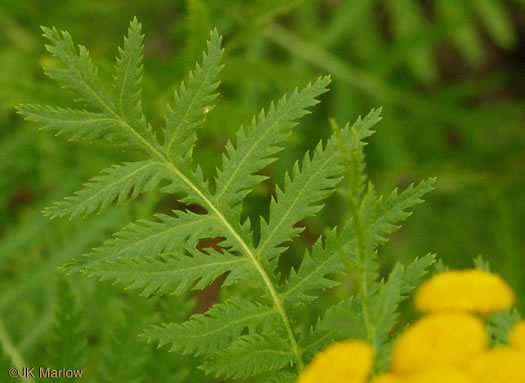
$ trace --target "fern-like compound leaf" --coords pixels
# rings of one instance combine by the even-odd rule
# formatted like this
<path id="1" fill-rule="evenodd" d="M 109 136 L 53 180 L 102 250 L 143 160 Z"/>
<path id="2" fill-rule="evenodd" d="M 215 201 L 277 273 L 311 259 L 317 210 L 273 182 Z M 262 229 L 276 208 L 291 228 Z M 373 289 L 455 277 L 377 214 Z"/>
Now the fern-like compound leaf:
<path id="1" fill-rule="evenodd" d="M 340 314 L 350 318 L 356 337 L 367 338 L 375 345 L 386 345 L 397 316 L 398 305 L 433 261 L 430 257 L 417 260 L 406 268 L 397 266 L 386 282 L 377 283 L 374 251 L 409 213 L 408 209 L 421 201 L 421 197 L 432 188 L 432 179 L 399 193 L 395 191 L 386 198 L 377 198 L 371 183 L 366 183 L 363 141 L 373 133 L 372 127 L 380 120 L 380 110 L 373 110 L 367 116 L 340 130 L 293 166 L 270 202 L 268 221 L 260 221 L 260 231 L 252 230 L 249 219 L 240 220 L 244 197 L 266 178 L 260 172 L 276 159 L 292 129 L 325 92 L 330 79 L 323 77 L 273 104 L 237 132 L 234 143 L 228 142 L 212 189 L 192 155 L 198 132 L 216 97 L 222 52 L 220 35 L 212 33 L 202 60 L 175 94 L 174 104 L 167 109 L 162 143 L 158 142 L 143 113 L 141 99 L 143 37 L 140 24 L 134 18 L 117 56 L 112 95 L 106 95 L 85 47 L 75 47 L 68 33 L 44 28 L 44 36 L 52 42 L 48 50 L 63 62 L 63 69 L 49 69 L 48 74 L 76 94 L 87 111 L 26 105 L 18 109 L 28 119 L 41 122 L 45 129 L 74 140 L 107 140 L 122 147 L 142 152 L 144 159 L 110 167 L 87 183 L 84 189 L 47 209 L 46 213 L 52 217 L 84 215 L 105 209 L 113 202 L 121 203 L 159 186 L 162 193 L 175 194 L 180 201 L 201 206 L 203 214 L 181 211 L 156 215 L 156 220 L 141 220 L 126 227 L 88 255 L 74 261 L 68 268 L 104 280 L 111 280 L 130 289 L 140 289 L 143 295 L 160 294 L 180 294 L 190 289 L 203 289 L 218 278 L 225 287 L 241 281 L 254 289 L 256 300 L 248 301 L 234 298 L 214 306 L 205 314 L 197 314 L 181 324 L 173 323 L 147 329 L 143 336 L 161 345 L 169 343 L 171 350 L 205 356 L 203 370 L 218 377 L 243 379 L 255 375 L 265 381 L 294 381 L 293 366 L 300 372 L 313 353 L 328 342 L 346 336 L 328 328 L 328 323 Z M 341 228 L 329 228 L 305 255 L 300 265 L 279 285 L 275 273 L 276 265 L 289 242 L 300 233 L 299 222 L 318 213 L 346 174 L 348 184 L 352 218 Z M 315 300 L 321 291 L 339 285 L 338 274 L 358 270 L 358 283 L 365 281 L 366 292 L 331 309 L 323 319 L 297 325 L 302 306 Z M 198 251 L 199 242 L 207 237 L 220 239 L 219 247 Z"/>
<path id="2" fill-rule="evenodd" d="M 159 294 L 180 294 L 190 289 L 201 289 L 207 286 L 224 273 L 230 272 L 222 284 L 229 285 L 239 279 L 254 278 L 253 268 L 246 257 L 232 255 L 227 253 L 220 254 L 212 249 L 207 249 L 211 254 L 205 254 L 195 250 L 188 250 L 192 255 L 187 255 L 177 252 L 148 257 L 143 257 L 122 258 L 118 260 L 105 262 L 90 270 L 89 274 L 98 277 L 102 280 L 113 280 L 131 289 L 142 289 L 141 295 L 148 296 L 154 293 Z"/>
<path id="3" fill-rule="evenodd" d="M 294 354 L 289 351 L 289 345 L 285 344 L 285 340 L 279 336 L 245 335 L 239 338 L 230 346 L 217 355 L 202 367 L 208 373 L 212 373 L 218 377 L 241 379 L 268 371 L 282 368 L 294 364 Z"/>
<path id="4" fill-rule="evenodd" d="M 67 197 L 64 201 L 58 202 L 44 211 L 47 216 L 54 217 L 59 217 L 70 214 L 73 217 L 79 215 L 86 215 L 96 211 L 100 212 L 104 210 L 116 199 L 119 204 L 127 200 L 135 198 L 142 193 L 150 190 L 156 186 L 161 180 L 167 176 L 165 167 L 160 162 L 153 160 L 148 160 L 116 165 L 104 170 L 101 175 L 95 177 L 85 185 L 85 188 L 77 192 L 72 197 Z"/>
<path id="5" fill-rule="evenodd" d="M 197 130 L 204 122 L 205 115 L 213 108 L 212 102 L 218 97 L 216 92 L 219 82 L 216 78 L 222 67 L 220 64 L 222 56 L 221 39 L 217 31 L 213 31 L 208 42 L 207 51 L 203 56 L 202 65 L 197 64 L 195 70 L 189 73 L 188 82 L 182 83 L 174 97 L 175 101 L 173 109 L 169 105 L 166 114 L 166 125 L 164 149 L 167 158 L 174 163 L 183 166 L 188 164 L 191 159 L 192 148 L 197 139 Z"/>
<path id="6" fill-rule="evenodd" d="M 297 90 L 288 97 L 284 96 L 276 105 L 271 104 L 267 112 L 262 111 L 252 122 L 247 129 L 241 128 L 237 133 L 235 146 L 229 141 L 223 158 L 222 169 L 218 172 L 216 183 L 217 187 L 213 202 L 223 210 L 228 211 L 233 209 L 233 213 L 228 217 L 232 220 L 240 220 L 240 204 L 244 197 L 258 184 L 266 178 L 256 173 L 277 159 L 275 156 L 282 148 L 283 141 L 287 138 L 296 124 L 296 120 L 308 113 L 307 108 L 314 106 L 318 103 L 317 97 L 327 91 L 326 87 L 331 80 L 327 77 L 323 77 L 299 91 Z"/>
<path id="7" fill-rule="evenodd" d="M 158 342 L 160 347 L 167 344 L 171 344 L 170 351 L 179 351 L 184 353 L 211 354 L 221 351 L 231 344 L 233 340 L 240 336 L 245 329 L 249 329 L 250 333 L 260 327 L 266 328 L 279 321 L 279 316 L 275 309 L 245 300 L 235 298 L 223 303 L 214 305 L 205 315 L 195 314 L 187 321 L 181 324 L 172 323 L 154 327 L 144 331 L 144 337 L 150 341 Z"/>

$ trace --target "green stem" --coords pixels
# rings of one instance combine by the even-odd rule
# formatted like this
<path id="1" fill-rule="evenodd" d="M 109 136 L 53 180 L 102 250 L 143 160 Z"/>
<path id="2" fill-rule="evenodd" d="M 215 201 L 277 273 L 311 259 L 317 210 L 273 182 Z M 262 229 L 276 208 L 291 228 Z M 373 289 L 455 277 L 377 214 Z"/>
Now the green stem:
<path id="1" fill-rule="evenodd" d="M 29 366 L 24 362 L 24 361 L 20 353 L 16 347 L 12 342 L 6 330 L 2 320 L 0 319 L 0 343 L 4 351 L 10 358 L 15 367 L 20 371 Z M 22 380 L 31 383 L 36 383 L 35 380 L 30 377 L 27 377 Z"/>
<path id="2" fill-rule="evenodd" d="M 349 202 L 354 231 L 357 244 L 357 255 L 359 271 L 358 276 L 358 288 L 362 303 L 363 315 L 367 339 L 376 348 L 376 329 L 370 317 L 370 309 L 368 285 L 368 278 L 371 267 L 371 260 L 369 249 L 368 237 L 366 232 L 363 227 L 363 221 L 361 211 L 361 207 L 367 197 L 362 198 L 362 192 L 361 181 L 362 183 L 361 170 L 360 148 L 361 142 L 356 131 L 352 129 L 355 148 L 346 148 L 342 139 L 339 128 L 335 120 L 331 120 L 332 129 L 338 138 L 341 153 L 345 161 L 346 167 L 346 179 L 348 183 L 347 190 L 342 191 Z M 354 266 L 350 262 L 345 261 L 349 274 L 351 273 Z"/>
<path id="3" fill-rule="evenodd" d="M 368 241 L 362 225 L 362 217 L 359 208 L 353 199 L 350 204 L 351 212 L 353 218 L 357 243 L 357 248 L 359 263 L 359 290 L 361 297 L 367 340 L 376 348 L 376 329 L 370 317 L 370 307 L 368 285 L 368 275 L 370 272 L 370 259 L 368 249 Z"/>
<path id="4" fill-rule="evenodd" d="M 383 102 L 395 102 L 397 94 L 378 78 L 356 67 L 351 66 L 334 55 L 320 47 L 301 38 L 290 32 L 277 24 L 270 24 L 265 31 L 265 36 L 271 41 L 291 52 L 295 55 L 340 78 L 352 86 L 361 90 L 373 96 Z M 402 102 L 402 99 L 398 101 Z"/>
<path id="5" fill-rule="evenodd" d="M 266 38 L 298 57 L 329 73 L 371 97 L 379 103 L 387 103 L 403 109 L 407 109 L 416 116 L 437 121 L 448 124 L 457 124 L 458 118 L 470 118 L 468 112 L 449 103 L 429 100 L 408 89 L 400 89 L 388 83 L 381 78 L 370 72 L 351 65 L 347 62 L 323 48 L 289 31 L 276 23 L 271 23 L 264 32 Z"/>

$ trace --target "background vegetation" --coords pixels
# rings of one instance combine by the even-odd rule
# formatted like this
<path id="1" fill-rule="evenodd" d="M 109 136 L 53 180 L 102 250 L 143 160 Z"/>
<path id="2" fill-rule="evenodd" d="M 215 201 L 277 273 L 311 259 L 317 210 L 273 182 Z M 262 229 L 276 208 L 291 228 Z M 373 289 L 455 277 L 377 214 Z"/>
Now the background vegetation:
<path id="1" fill-rule="evenodd" d="M 56 311 L 69 306 L 84 325 L 80 346 L 89 349 L 87 368 L 98 381 L 131 383 L 140 370 L 143 382 L 210 380 L 196 375 L 190 358 L 181 358 L 147 345 L 135 336 L 151 322 L 183 320 L 191 312 L 202 311 L 218 298 L 214 285 L 190 302 L 167 297 L 143 299 L 106 284 L 75 276 L 68 283 L 55 268 L 96 246 L 126 222 L 160 210 L 170 210 L 178 202 L 154 193 L 89 220 L 47 219 L 40 210 L 76 189 L 105 166 L 130 158 L 106 145 L 67 144 L 61 138 L 37 131 L 34 124 L 26 123 L 15 113 L 14 106 L 20 103 L 71 105 L 70 96 L 44 76 L 42 68 L 59 65 L 44 49 L 40 24 L 70 31 L 76 42 L 87 46 L 103 77 L 109 80 L 116 49 L 133 16 L 138 17 L 146 34 L 143 103 L 151 123 L 157 127 L 177 84 L 200 57 L 210 30 L 215 27 L 224 35 L 225 54 L 219 103 L 201 132 L 197 155 L 210 175 L 224 145 L 242 123 L 246 125 L 262 105 L 324 73 L 333 75 L 332 91 L 322 97 L 322 102 L 299 126 L 279 161 L 266 170 L 280 180 L 293 159 L 330 133 L 329 118 L 335 118 L 341 124 L 382 105 L 384 118 L 367 148 L 368 170 L 380 193 L 432 176 L 439 177 L 435 190 L 380 252 L 381 269 L 386 273 L 396 261 L 406 262 L 433 251 L 451 268 L 471 267 L 474 257 L 481 254 L 516 289 L 520 311 L 525 311 L 525 238 L 521 227 L 525 221 L 525 110 L 523 98 L 525 91 L 525 2 L 521 0 L 342 0 L 306 1 L 275 0 L 102 1 L 1 0 L 0 7 L 0 338 L 9 339 L 31 364 L 45 363 L 41 355 L 53 354 Z M 334 225 L 346 212 L 343 198 L 335 195 L 318 218 L 304 222 L 307 229 L 289 252 L 289 264 L 281 265 L 285 272 L 301 258 L 298 248 L 312 244 L 326 225 Z M 248 197 L 251 202 L 246 215 L 268 215 L 261 208 L 270 196 L 271 185 L 264 184 Z M 7 371 L 8 360 L 0 358 L 0 375 Z M 406 304 L 406 319 L 414 315 Z"/>

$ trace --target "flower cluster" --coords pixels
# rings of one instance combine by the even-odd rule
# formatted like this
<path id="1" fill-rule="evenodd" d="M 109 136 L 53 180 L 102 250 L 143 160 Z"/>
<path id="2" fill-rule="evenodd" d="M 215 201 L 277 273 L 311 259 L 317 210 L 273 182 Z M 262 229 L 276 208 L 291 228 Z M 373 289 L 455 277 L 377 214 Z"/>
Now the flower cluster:
<path id="1" fill-rule="evenodd" d="M 429 280 L 420 287 L 415 298 L 417 308 L 427 314 L 410 326 L 398 339 L 393 347 L 390 371 L 368 380 L 373 362 L 373 348 L 363 341 L 353 340 L 332 345 L 316 357 L 300 377 L 298 383 L 444 383 L 525 383 L 525 321 L 518 322 L 512 329 L 509 335 L 509 346 L 488 347 L 488 337 L 483 318 L 484 315 L 508 308 L 514 304 L 514 294 L 506 282 L 497 275 L 477 270 L 443 272 Z"/>

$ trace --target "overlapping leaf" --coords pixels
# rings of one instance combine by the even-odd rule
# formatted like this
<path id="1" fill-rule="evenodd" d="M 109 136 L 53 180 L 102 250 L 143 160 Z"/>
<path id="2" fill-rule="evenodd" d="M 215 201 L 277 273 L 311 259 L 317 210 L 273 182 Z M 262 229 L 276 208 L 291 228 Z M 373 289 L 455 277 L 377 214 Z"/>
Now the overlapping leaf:
<path id="1" fill-rule="evenodd" d="M 122 231 L 115 233 L 113 238 L 106 241 L 103 246 L 81 258 L 74 260 L 73 264 L 68 266 L 69 271 L 82 271 L 89 274 L 91 269 L 96 268 L 98 263 L 117 260 L 121 258 L 140 258 L 169 252 L 186 247 L 195 247 L 199 238 L 213 235 L 211 231 L 216 220 L 212 215 L 199 215 L 187 212 L 174 212 L 174 216 L 162 214 L 156 215 L 157 221 L 143 220 L 128 225 Z"/>
<path id="2" fill-rule="evenodd" d="M 107 261 L 90 270 L 90 275 L 97 276 L 102 280 L 113 280 L 131 289 L 142 289 L 141 295 L 149 296 L 153 293 L 160 294 L 180 294 L 190 289 L 201 289 L 207 286 L 224 273 L 229 272 L 223 284 L 228 285 L 239 279 L 246 279 L 254 276 L 253 269 L 246 257 L 236 256 L 227 253 L 221 254 L 209 249 L 210 255 L 193 250 L 189 256 L 178 252 L 146 257 L 133 257 Z"/>
<path id="3" fill-rule="evenodd" d="M 321 142 L 314 152 L 312 159 L 307 152 L 300 169 L 299 162 L 295 162 L 291 175 L 285 174 L 284 190 L 276 187 L 276 199 L 272 199 L 270 206 L 270 215 L 268 223 L 261 219 L 261 239 L 257 249 L 257 257 L 265 261 L 272 261 L 282 253 L 285 248 L 279 247 L 284 243 L 289 241 L 300 233 L 303 229 L 295 227 L 296 223 L 317 213 L 323 206 L 321 202 L 334 192 L 343 175 L 343 168 L 341 158 L 335 139 L 330 139 L 324 149 Z"/>
<path id="4" fill-rule="evenodd" d="M 235 146 L 229 141 L 223 158 L 222 168 L 218 173 L 216 182 L 217 188 L 213 201 L 216 205 L 226 210 L 235 209 L 236 214 L 231 217 L 237 219 L 240 214 L 240 203 L 253 187 L 263 181 L 266 177 L 254 174 L 276 160 L 275 156 L 283 147 L 283 142 L 289 135 L 296 124 L 296 120 L 308 113 L 306 109 L 318 103 L 317 97 L 327 91 L 326 87 L 330 81 L 329 77 L 324 77 L 309 85 L 300 91 L 296 91 L 288 97 L 281 98 L 276 106 L 272 103 L 267 112 L 263 111 L 254 119 L 247 129 L 241 128 L 237 133 Z"/>
<path id="5" fill-rule="evenodd" d="M 116 199 L 119 205 L 129 199 L 133 199 L 142 193 L 151 190 L 162 180 L 168 176 L 166 169 L 161 162 L 153 160 L 148 160 L 122 164 L 113 166 L 102 171 L 102 175 L 97 176 L 85 185 L 85 188 L 77 192 L 72 196 L 66 197 L 64 201 L 58 202 L 52 206 L 44 210 L 45 214 L 53 218 L 68 215 L 74 216 L 81 215 L 87 215 L 96 211 L 100 212 L 104 210 Z"/>
<path id="6" fill-rule="evenodd" d="M 190 320 L 181 324 L 172 323 L 147 329 L 143 334 L 146 339 L 157 342 L 160 347 L 166 344 L 171 344 L 170 351 L 180 351 L 184 353 L 211 354 L 221 351 L 225 348 L 247 328 L 252 331 L 261 326 L 267 328 L 279 320 L 278 313 L 272 308 L 245 300 L 235 298 L 220 304 L 214 305 L 205 315 L 199 314 L 193 315 Z"/>
<path id="7" fill-rule="evenodd" d="M 216 376 L 223 376 L 227 378 L 231 377 L 236 379 L 240 379 L 259 374 L 260 373 L 285 367 L 294 363 L 294 356 L 289 347 L 285 342 L 282 337 L 277 336 L 245 335 L 237 339 L 233 344 L 203 366 L 203 369 L 208 373 L 212 373 Z"/>

